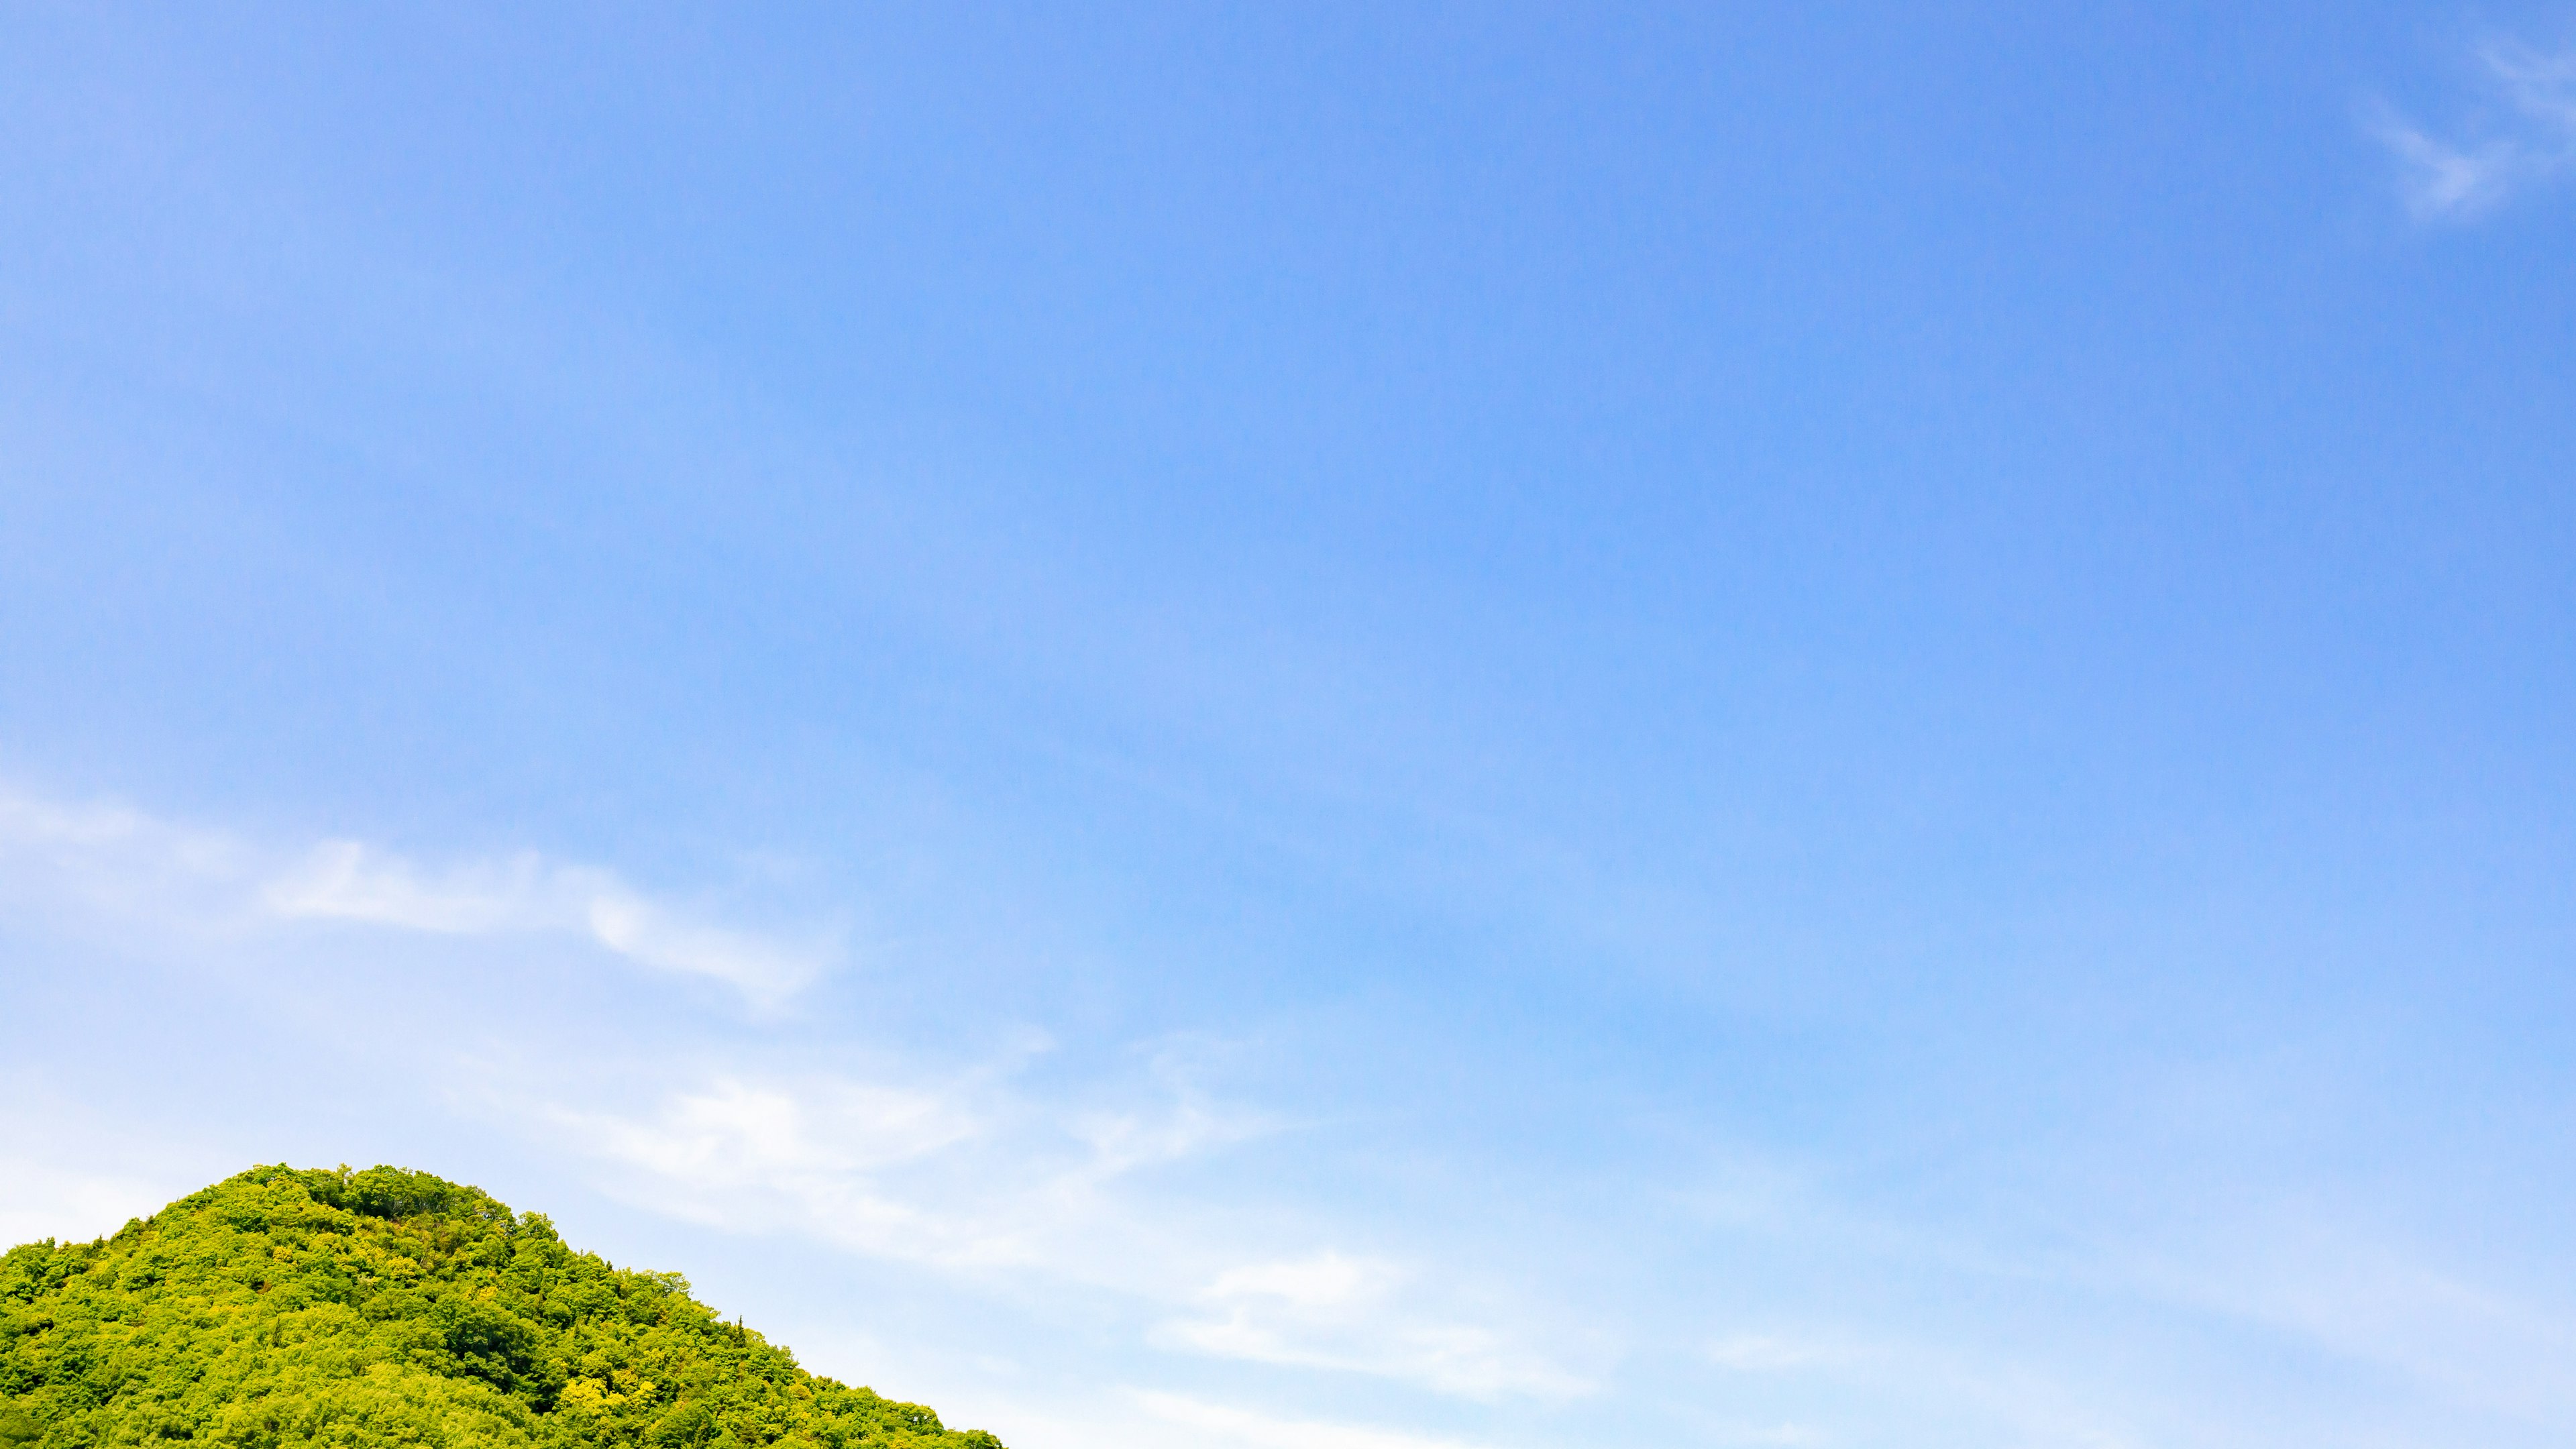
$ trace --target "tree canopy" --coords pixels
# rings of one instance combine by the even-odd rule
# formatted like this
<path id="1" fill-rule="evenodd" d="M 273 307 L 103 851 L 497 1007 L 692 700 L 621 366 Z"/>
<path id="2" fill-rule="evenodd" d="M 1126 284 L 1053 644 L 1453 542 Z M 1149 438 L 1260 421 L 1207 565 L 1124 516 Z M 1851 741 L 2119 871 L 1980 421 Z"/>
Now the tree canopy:
<path id="1" fill-rule="evenodd" d="M 788 1352 L 694 1300 L 679 1274 L 624 1270 L 565 1245 L 542 1214 L 518 1214 L 479 1190 L 399 1168 L 304 1170 L 258 1167 L 199 1191 L 96 1242 L 23 1244 L 0 1257 L 0 1449 L 86 1449 L 180 1440 L 247 1449 L 593 1449 L 1002 1449 L 991 1434 L 946 1429 L 932 1410 L 804 1372 Z"/>

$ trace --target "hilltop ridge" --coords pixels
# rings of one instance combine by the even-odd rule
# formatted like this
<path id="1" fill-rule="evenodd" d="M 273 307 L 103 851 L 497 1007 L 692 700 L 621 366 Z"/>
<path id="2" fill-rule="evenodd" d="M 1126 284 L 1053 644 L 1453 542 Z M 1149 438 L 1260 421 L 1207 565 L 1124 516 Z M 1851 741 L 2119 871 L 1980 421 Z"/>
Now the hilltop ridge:
<path id="1" fill-rule="evenodd" d="M 478 1189 L 401 1168 L 306 1170 L 259 1166 L 192 1194 L 95 1242 L 22 1244 L 0 1257 L 0 1449 L 86 1449 L 180 1439 L 240 1449 L 398 1449 L 1003 1449 L 990 1433 L 946 1429 L 932 1410 L 804 1372 L 787 1351 L 692 1299 L 680 1274 L 624 1270 L 564 1244 L 544 1215 L 514 1212 Z"/>

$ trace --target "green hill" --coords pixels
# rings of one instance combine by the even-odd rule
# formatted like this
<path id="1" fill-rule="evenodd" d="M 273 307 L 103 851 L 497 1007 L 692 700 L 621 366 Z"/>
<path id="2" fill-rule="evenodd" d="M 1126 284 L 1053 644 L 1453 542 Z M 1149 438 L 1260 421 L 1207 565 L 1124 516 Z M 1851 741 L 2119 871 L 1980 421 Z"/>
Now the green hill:
<path id="1" fill-rule="evenodd" d="M 173 1440 L 245 1448 L 427 1446 L 431 1449 L 860 1449 L 1001 1449 L 989 1433 L 946 1430 L 932 1411 L 803 1372 L 788 1353 L 694 1301 L 678 1274 L 628 1271 L 564 1245 L 543 1215 L 515 1213 L 479 1190 L 402 1169 L 316 1171 L 255 1167 L 95 1242 L 20 1245 L 0 1257 L 0 1449 L 83 1449 Z"/>

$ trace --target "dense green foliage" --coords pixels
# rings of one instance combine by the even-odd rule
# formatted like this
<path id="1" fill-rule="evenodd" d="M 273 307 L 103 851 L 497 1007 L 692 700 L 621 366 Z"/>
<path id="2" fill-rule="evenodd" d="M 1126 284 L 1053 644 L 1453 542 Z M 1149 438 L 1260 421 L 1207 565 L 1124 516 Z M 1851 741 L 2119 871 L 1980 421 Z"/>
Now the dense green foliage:
<path id="1" fill-rule="evenodd" d="M 788 1353 L 693 1301 L 679 1275 L 617 1270 L 596 1255 L 567 1249 L 542 1215 L 515 1213 L 478 1190 L 395 1168 L 304 1172 L 280 1166 L 254 1169 L 192 1195 L 100 1242 L 25 1244 L 0 1257 L 0 1449 L 80 1449 L 182 1439 L 252 1449 L 329 1445 L 355 1449 L 764 1449 L 1001 1449 L 990 1434 L 945 1430 L 932 1411 L 802 1372 Z"/>

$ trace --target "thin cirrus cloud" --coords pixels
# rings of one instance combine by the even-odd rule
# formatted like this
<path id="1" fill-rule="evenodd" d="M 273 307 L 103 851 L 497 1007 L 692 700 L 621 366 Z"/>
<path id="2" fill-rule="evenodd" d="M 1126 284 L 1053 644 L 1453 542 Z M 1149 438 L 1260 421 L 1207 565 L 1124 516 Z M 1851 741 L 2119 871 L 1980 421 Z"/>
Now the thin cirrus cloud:
<path id="1" fill-rule="evenodd" d="M 2516 194 L 2576 172 L 2576 49 L 2549 54 L 2518 42 L 2494 42 L 2476 50 L 2479 86 L 2491 106 L 2486 124 L 2473 132 L 2441 136 L 2387 107 L 2376 108 L 2370 126 L 2400 165 L 2400 197 L 2410 214 L 2424 221 L 2459 221 L 2483 215 Z"/>
<path id="2" fill-rule="evenodd" d="M 2469 1270 L 2460 1263 L 2461 1244 L 2429 1250 L 2313 1211 L 2238 1226 L 2236 1241 L 2169 1245 L 2160 1253 L 2139 1253 L 2123 1270 L 2146 1296 L 2256 1324 L 2350 1362 L 2372 1364 L 2394 1377 L 2439 1387 L 2448 1401 L 2502 1417 L 2561 1424 L 2576 1416 L 2576 1388 L 2561 1367 L 2576 1356 L 2576 1320 L 2522 1286 Z"/>
<path id="3" fill-rule="evenodd" d="M 1170 1320 L 1157 1331 L 1157 1342 L 1212 1355 L 1292 1366 L 1341 1370 L 1410 1381 L 1446 1394 L 1488 1401 L 1509 1395 L 1561 1400 L 1592 1393 L 1595 1384 L 1514 1343 L 1508 1336 L 1459 1316 L 1432 1317 L 1402 1312 L 1400 1295 L 1410 1274 L 1398 1264 L 1328 1251 L 1301 1259 L 1254 1263 L 1225 1270 L 1197 1295 L 1205 1307 L 1199 1315 Z"/>
<path id="4" fill-rule="evenodd" d="M 1172 1353 L 1387 1378 L 1451 1398 L 1560 1400 L 1593 1391 L 1596 1377 L 1571 1370 L 1489 1302 L 1461 1292 L 1453 1266 L 1322 1248 L 1345 1230 L 1309 1223 L 1304 1252 L 1279 1242 L 1278 1223 L 1233 1233 L 1224 1192 L 1184 1192 L 1162 1169 L 1201 1165 L 1287 1128 L 1276 1116 L 1198 1092 L 1181 1071 L 1157 1060 L 1146 1084 L 1110 1085 L 1071 1101 L 1014 1076 L 1043 1046 L 1024 1044 L 998 1060 L 960 1070 L 785 1076 L 745 1072 L 699 1075 L 644 1110 L 608 1110 L 581 1093 L 520 1092 L 485 1104 L 490 1113 L 587 1159 L 610 1191 L 670 1216 L 725 1228 L 788 1233 L 860 1256 L 902 1261 L 970 1278 L 1113 1296 L 1143 1310 L 1142 1345 Z M 707 920 L 640 892 L 609 870 L 530 852 L 430 864 L 347 839 L 291 848 L 118 805 L 64 802 L 0 785 L 0 911 L 111 934 L 128 947 L 157 938 L 174 947 L 268 939 L 320 925 L 474 939 L 549 935 L 578 938 L 643 967 L 722 981 L 755 1005 L 781 1002 L 829 966 L 826 948 Z M 66 1187 L 47 1222 L 95 1217 L 107 1199 Z M 111 1207 L 148 1198 L 128 1190 Z"/>
<path id="5" fill-rule="evenodd" d="M 646 897 L 606 870 L 523 853 L 500 861 L 472 861 L 434 873 L 354 841 L 332 841 L 315 848 L 296 867 L 269 882 L 262 899 L 273 914 L 289 920 L 329 919 L 449 935 L 564 933 L 587 937 L 611 953 L 658 970 L 713 979 L 732 987 L 757 1006 L 774 1007 L 813 981 L 830 961 L 829 945 L 785 940 L 696 921 Z"/>
<path id="6" fill-rule="evenodd" d="M 554 1103 L 537 1111 L 535 1125 L 603 1168 L 611 1193 L 670 1216 L 731 1230 L 790 1233 L 862 1255 L 950 1268 L 1021 1266 L 1036 1257 L 1026 1225 L 996 1214 L 968 1192 L 952 1200 L 939 1174 L 967 1156 L 985 1157 L 998 1130 L 991 1111 L 962 1090 L 932 1091 L 830 1078 L 783 1082 L 723 1077 L 671 1094 L 657 1110 L 632 1115 Z M 504 1116 L 518 1110 L 513 1102 L 495 1100 Z M 901 1168 L 900 1184 L 883 1174 Z"/>
<path id="7" fill-rule="evenodd" d="M 1823 1344 L 1772 1334 L 1735 1332 L 1710 1342 L 1706 1351 L 1711 1362 L 1724 1369 L 1747 1374 L 1781 1374 L 1835 1364 L 1844 1354 Z"/>
<path id="8" fill-rule="evenodd" d="M 1202 1442 L 1212 1442 L 1251 1449 L 1478 1449 L 1467 1442 L 1366 1426 L 1286 1419 L 1179 1395 L 1147 1391 L 1134 1394 L 1139 1406 L 1156 1419 L 1189 1431 Z"/>
<path id="9" fill-rule="evenodd" d="M 1507 1328 L 1511 1315 L 1460 1311 L 1452 1276 L 1435 1267 L 1325 1249 L 1284 1257 L 1226 1235 L 1222 1200 L 1192 1200 L 1152 1169 L 1209 1159 L 1280 1129 L 1262 1114 L 1213 1103 L 1168 1077 L 1121 1108 L 1070 1106 L 1012 1083 L 1008 1067 L 952 1074 L 942 1087 L 916 1085 L 941 1074 L 909 1071 L 902 1086 L 837 1075 L 758 1081 L 728 1075 L 673 1094 L 642 1115 L 551 1108 L 541 1115 L 568 1147 L 585 1152 L 610 1173 L 610 1191 L 658 1211 L 729 1230 L 791 1233 L 864 1257 L 901 1261 L 985 1280 L 1111 1295 L 1148 1310 L 1147 1345 L 1175 1353 L 1390 1378 L 1449 1398 L 1567 1400 L 1596 1386 Z"/>
<path id="10" fill-rule="evenodd" d="M 124 805 L 64 802 L 0 785 L 0 854 L 22 905 L 61 914 L 111 915 L 126 930 L 142 922 L 188 934 L 255 934 L 326 920 L 404 932 L 470 937 L 553 935 L 585 939 L 613 956 L 659 972 L 710 979 L 732 988 L 756 1008 L 775 1009 L 830 968 L 838 953 L 828 937 L 742 929 L 714 922 L 636 889 L 610 870 L 527 852 L 430 868 L 364 843 L 337 839 L 299 851 L 269 846 L 231 833 L 179 823 Z"/>

